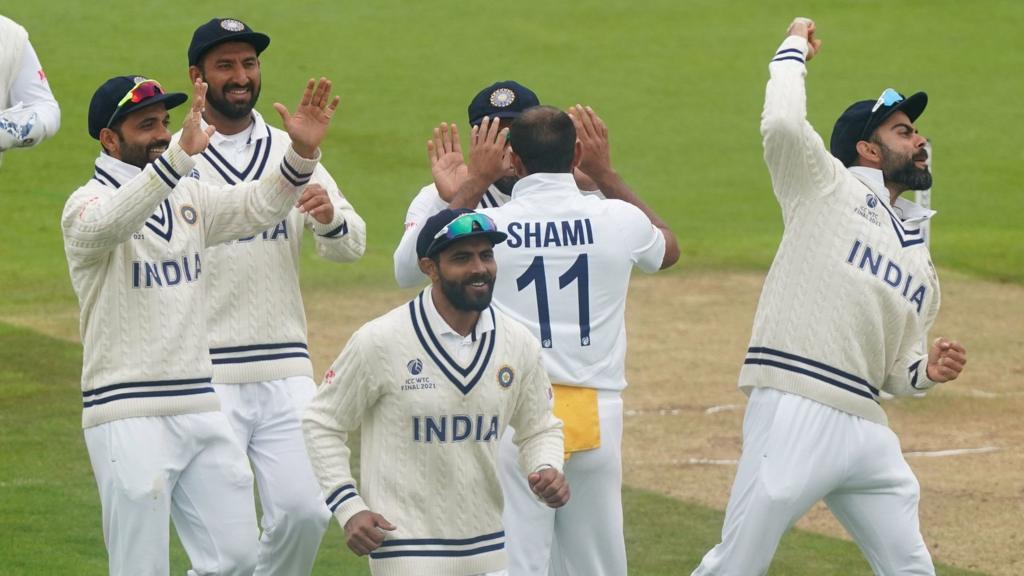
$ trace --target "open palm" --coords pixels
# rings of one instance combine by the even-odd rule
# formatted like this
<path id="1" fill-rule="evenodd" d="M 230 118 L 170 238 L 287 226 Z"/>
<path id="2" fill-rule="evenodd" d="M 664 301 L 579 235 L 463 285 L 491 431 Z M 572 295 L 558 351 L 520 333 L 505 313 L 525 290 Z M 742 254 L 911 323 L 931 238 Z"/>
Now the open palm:
<path id="1" fill-rule="evenodd" d="M 280 115 L 284 126 L 291 139 L 296 152 L 304 157 L 311 158 L 316 155 L 316 150 L 326 134 L 332 117 L 340 102 L 340 97 L 336 96 L 332 99 L 330 95 L 332 82 L 322 76 L 318 82 L 312 79 L 308 81 L 299 104 L 293 115 L 283 104 L 275 103 L 274 107 Z"/>

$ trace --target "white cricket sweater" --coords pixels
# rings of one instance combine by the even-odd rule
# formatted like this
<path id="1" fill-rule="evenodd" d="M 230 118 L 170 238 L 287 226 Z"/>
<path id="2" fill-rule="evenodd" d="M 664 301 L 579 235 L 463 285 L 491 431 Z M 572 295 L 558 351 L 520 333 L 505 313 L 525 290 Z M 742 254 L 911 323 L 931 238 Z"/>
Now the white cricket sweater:
<path id="1" fill-rule="evenodd" d="M 338 263 L 358 260 L 365 251 L 366 225 L 343 195 L 330 174 L 318 164 L 310 180 L 326 188 L 335 211 L 333 221 L 323 224 L 293 208 L 284 219 L 267 229 L 243 238 L 208 248 L 205 255 L 209 350 L 213 367 L 213 381 L 217 384 L 249 383 L 298 376 L 314 377 L 307 345 L 307 326 L 299 283 L 299 259 L 304 227 L 313 232 L 317 254 Z M 225 136 L 215 132 L 207 149 L 194 157 L 195 166 L 189 175 L 205 183 L 220 186 L 255 181 L 272 171 L 292 143 L 287 133 L 267 124 L 254 109 L 251 128 L 239 135 Z"/>
<path id="2" fill-rule="evenodd" d="M 94 177 L 70 196 L 61 215 L 65 249 L 72 285 L 81 304 L 83 428 L 129 417 L 174 415 L 220 409 L 211 384 L 212 370 L 208 354 L 204 295 L 205 247 L 262 230 L 285 216 L 312 173 L 318 161 L 303 159 L 290 148 L 279 165 L 271 168 L 260 182 L 239 185 L 230 194 L 181 176 L 191 171 L 194 162 L 176 143 L 142 170 L 103 154 L 96 160 Z"/>
<path id="3" fill-rule="evenodd" d="M 935 385 L 926 376 L 927 354 L 922 341 L 937 315 L 940 299 L 938 279 L 919 225 L 934 213 L 901 198 L 892 206 L 880 171 L 867 168 L 847 169 L 827 151 L 822 140 L 806 120 L 805 57 L 808 50 L 806 39 L 794 35 L 785 40 L 772 61 L 761 124 L 765 158 L 781 209 L 785 233 L 766 279 L 755 316 L 750 344 L 739 379 L 740 388 L 770 387 L 802 396 L 884 425 L 888 422 L 877 398 L 880 388 L 898 396 L 915 393 Z"/>
<path id="4" fill-rule="evenodd" d="M 468 363 L 460 364 L 442 336 L 448 327 L 432 304 L 429 286 L 410 302 L 364 325 L 353 335 L 325 378 L 303 419 L 307 450 L 331 510 L 342 527 L 356 513 L 368 509 L 381 514 L 398 528 L 369 557 L 374 575 L 458 576 L 499 570 L 505 568 L 504 533 L 501 521 L 503 498 L 495 466 L 500 436 L 510 424 L 514 429 L 522 469 L 531 472 L 547 466 L 561 470 L 563 460 L 561 423 L 551 412 L 552 393 L 536 339 L 522 326 L 491 307 L 483 312 L 471 337 L 477 347 Z M 361 427 L 361 492 L 352 476 L 346 440 L 349 432 Z"/>

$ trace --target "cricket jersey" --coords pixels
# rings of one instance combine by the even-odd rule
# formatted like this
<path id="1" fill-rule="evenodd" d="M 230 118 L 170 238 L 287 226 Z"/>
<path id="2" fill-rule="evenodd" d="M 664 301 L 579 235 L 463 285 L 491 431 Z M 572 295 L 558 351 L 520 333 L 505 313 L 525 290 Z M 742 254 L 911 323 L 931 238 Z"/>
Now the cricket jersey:
<path id="1" fill-rule="evenodd" d="M 761 294 L 739 383 L 741 388 L 770 387 L 802 396 L 884 425 L 888 422 L 879 402 L 880 389 L 896 395 L 913 394 L 935 385 L 926 375 L 927 355 L 923 340 L 936 317 L 940 304 L 939 282 L 920 226 L 935 213 L 901 198 L 892 204 L 880 170 L 863 167 L 847 168 L 829 153 L 823 142 L 806 119 L 805 60 L 808 48 L 806 40 L 795 35 L 786 39 L 771 62 L 761 126 L 765 158 L 782 215 L 784 233 Z"/>
<path id="2" fill-rule="evenodd" d="M 209 347 L 216 385 L 265 381 L 297 376 L 313 377 L 307 342 L 307 328 L 299 282 L 299 260 L 304 228 L 312 231 L 317 253 L 324 258 L 338 262 L 356 261 L 365 251 L 366 224 L 346 199 L 329 173 L 318 164 L 311 179 L 325 188 L 334 207 L 334 219 L 325 225 L 294 208 L 267 229 L 209 248 L 205 253 Z M 247 130 L 235 135 L 214 134 L 208 147 L 193 158 L 195 165 L 189 175 L 204 183 L 215 185 L 229 195 L 236 192 L 223 186 L 256 181 L 273 171 L 292 143 L 286 132 L 269 126 L 254 109 L 253 122 Z"/>
<path id="3" fill-rule="evenodd" d="M 325 377 L 303 420 L 307 450 L 331 510 L 342 527 L 356 514 L 368 509 L 380 514 L 397 527 L 369 557 L 374 575 L 458 576 L 497 571 L 506 567 L 505 537 L 502 525 L 502 494 L 495 466 L 500 437 L 508 425 L 514 426 L 523 475 L 549 466 L 561 471 L 563 456 L 561 422 L 552 415 L 550 386 L 536 340 L 524 327 L 491 306 L 483 311 L 472 333 L 463 338 L 465 346 L 453 345 L 453 331 L 436 310 L 429 286 L 406 304 L 364 325 L 354 334 Z M 360 480 L 357 484 L 351 469 L 348 433 L 361 428 Z"/>
<path id="4" fill-rule="evenodd" d="M 173 415 L 219 409 L 211 382 L 212 370 L 208 354 L 204 288 L 207 247 L 266 229 L 287 214 L 318 162 L 304 159 L 291 149 L 256 182 L 242 184 L 226 192 L 184 177 L 195 163 L 176 143 L 142 170 L 103 154 L 96 160 L 93 177 L 68 198 L 61 220 L 70 278 L 81 308 L 83 427 L 89 427 L 122 418 Z"/>
<path id="5" fill-rule="evenodd" d="M 665 237 L 639 208 L 623 201 L 581 194 L 571 174 L 538 174 L 523 177 L 513 188 L 513 199 L 500 208 L 481 209 L 509 236 L 505 242 L 494 247 L 498 267 L 493 306 L 528 327 L 541 344 L 549 377 L 555 383 L 620 392 L 626 386 L 625 373 L 626 338 L 624 313 L 630 275 L 634 266 L 651 273 L 660 269 L 665 251 Z"/>

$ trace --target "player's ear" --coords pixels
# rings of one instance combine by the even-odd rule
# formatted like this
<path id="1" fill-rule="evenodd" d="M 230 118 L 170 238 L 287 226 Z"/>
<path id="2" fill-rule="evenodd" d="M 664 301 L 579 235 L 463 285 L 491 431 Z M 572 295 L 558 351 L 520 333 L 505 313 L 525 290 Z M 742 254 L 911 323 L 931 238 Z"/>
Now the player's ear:
<path id="1" fill-rule="evenodd" d="M 101 145 L 106 152 L 113 157 L 119 158 L 120 138 L 114 130 L 110 128 L 102 128 L 99 135 L 99 140 Z"/>
<path id="2" fill-rule="evenodd" d="M 520 179 L 528 175 L 528 173 L 526 168 L 520 157 L 516 154 L 514 150 L 510 150 L 509 156 L 515 173 Z"/>
<path id="3" fill-rule="evenodd" d="M 437 262 L 433 259 L 428 257 L 424 257 L 419 259 L 418 263 L 419 269 L 433 281 L 437 279 Z"/>
<path id="4" fill-rule="evenodd" d="M 575 140 L 572 164 L 572 168 L 574 169 L 578 167 L 581 161 L 583 152 L 582 151 L 582 145 L 579 139 Z"/>
<path id="5" fill-rule="evenodd" d="M 193 85 L 196 80 L 202 77 L 202 73 L 200 69 L 197 65 L 190 65 L 189 68 L 189 75 L 190 81 Z"/>
<path id="6" fill-rule="evenodd" d="M 864 140 L 861 140 L 856 143 L 856 150 L 859 157 L 863 160 L 862 164 L 866 163 L 870 166 L 879 165 L 881 162 L 881 155 L 877 145 L 872 142 Z"/>

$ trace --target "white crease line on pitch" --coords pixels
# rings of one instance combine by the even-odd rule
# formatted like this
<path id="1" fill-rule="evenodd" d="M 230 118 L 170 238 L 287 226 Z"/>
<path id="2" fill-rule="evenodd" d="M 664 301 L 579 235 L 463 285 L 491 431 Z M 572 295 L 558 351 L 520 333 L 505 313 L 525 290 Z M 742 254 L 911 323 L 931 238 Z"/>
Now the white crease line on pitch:
<path id="1" fill-rule="evenodd" d="M 705 410 L 705 414 L 714 414 L 720 412 L 727 411 L 731 411 L 738 410 L 744 407 L 743 405 L 735 404 L 727 404 L 725 405 L 719 405 L 713 406 Z"/>
<path id="2" fill-rule="evenodd" d="M 994 452 L 1000 449 L 996 447 L 988 446 L 988 447 L 960 449 L 955 449 L 932 451 L 904 452 L 904 456 L 912 458 L 915 457 L 941 457 L 988 453 Z"/>

